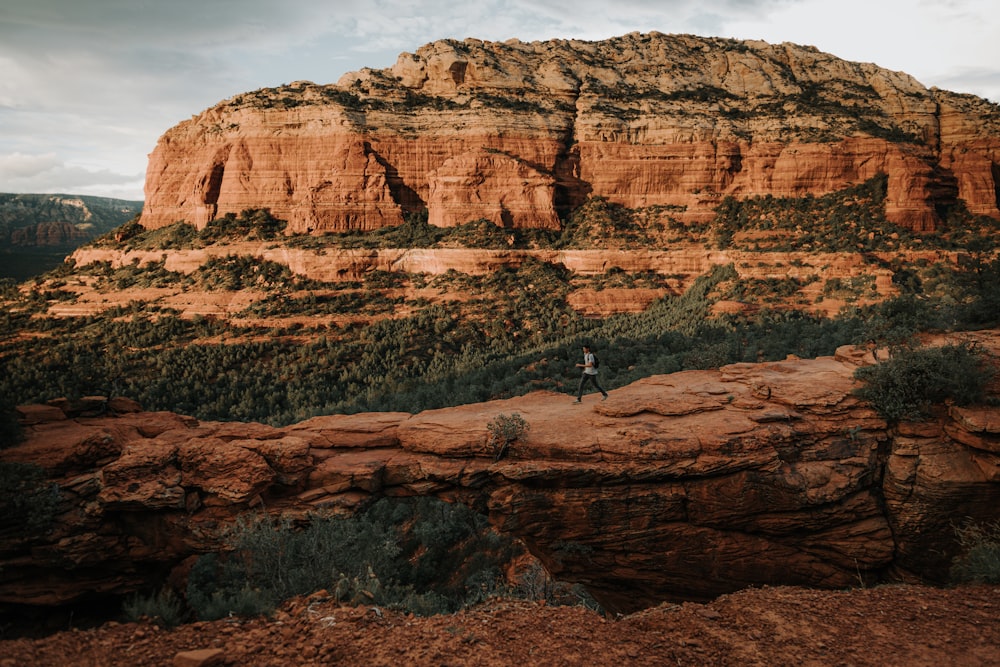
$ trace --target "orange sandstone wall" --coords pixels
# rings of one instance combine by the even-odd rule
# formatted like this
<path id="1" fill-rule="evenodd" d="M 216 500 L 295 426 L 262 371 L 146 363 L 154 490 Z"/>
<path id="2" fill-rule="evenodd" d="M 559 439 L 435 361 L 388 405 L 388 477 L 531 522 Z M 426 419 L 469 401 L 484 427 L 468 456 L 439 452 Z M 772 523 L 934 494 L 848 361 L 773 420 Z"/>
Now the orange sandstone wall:
<path id="1" fill-rule="evenodd" d="M 407 213 L 426 210 L 432 225 L 452 226 L 483 218 L 508 228 L 559 228 L 561 215 L 595 195 L 629 207 L 672 205 L 682 220 L 705 220 L 722 197 L 821 195 L 884 173 L 888 174 L 887 218 L 914 231 L 932 231 L 939 223 L 937 209 L 961 199 L 973 213 L 999 217 L 1000 109 L 981 99 L 925 88 L 905 74 L 841 60 L 810 48 L 652 33 L 596 42 L 436 42 L 401 57 L 393 68 L 345 74 L 337 85 L 300 84 L 236 96 L 165 132 L 150 157 L 142 224 L 150 229 L 185 220 L 201 228 L 215 216 L 266 207 L 295 233 L 375 229 L 402 223 Z"/>

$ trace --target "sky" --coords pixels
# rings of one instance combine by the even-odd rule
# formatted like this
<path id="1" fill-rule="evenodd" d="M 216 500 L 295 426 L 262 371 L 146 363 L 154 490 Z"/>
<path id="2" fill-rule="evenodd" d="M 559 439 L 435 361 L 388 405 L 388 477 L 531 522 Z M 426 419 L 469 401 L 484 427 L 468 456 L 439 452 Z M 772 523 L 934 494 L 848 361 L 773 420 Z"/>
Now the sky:
<path id="1" fill-rule="evenodd" d="M 566 39 L 599 40 L 635 31 L 786 42 L 812 46 L 845 60 L 871 63 L 910 74 L 926 86 L 974 94 L 1000 103 L 1000 3 L 995 0 L 616 0 L 480 0 L 472 2 L 401 0 L 4 0 L 0 5 L 0 192 L 79 194 L 141 200 L 148 156 L 165 130 L 236 94 L 303 80 L 334 84 L 345 72 L 392 66 L 398 55 L 439 39 L 471 37 L 489 41 Z"/>

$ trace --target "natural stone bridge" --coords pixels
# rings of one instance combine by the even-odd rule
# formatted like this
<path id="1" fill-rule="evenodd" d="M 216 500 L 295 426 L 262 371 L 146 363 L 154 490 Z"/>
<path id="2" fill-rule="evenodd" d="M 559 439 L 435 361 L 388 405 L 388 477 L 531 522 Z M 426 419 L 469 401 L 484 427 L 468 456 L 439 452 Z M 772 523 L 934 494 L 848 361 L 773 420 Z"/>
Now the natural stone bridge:
<path id="1" fill-rule="evenodd" d="M 9 538 L 0 543 L 0 604 L 56 605 L 102 594 L 124 594 L 159 580 L 188 556 L 217 549 L 224 529 L 238 513 L 252 509 L 302 516 L 319 509 L 348 510 L 375 496 L 431 495 L 466 504 L 488 515 L 494 526 L 523 540 L 554 577 L 583 584 L 609 610 L 625 612 L 671 599 L 704 599 L 750 586 L 783 584 L 838 588 L 884 581 L 943 581 L 956 549 L 954 523 L 963 519 L 995 520 L 1000 502 L 1000 409 L 950 407 L 933 420 L 890 428 L 852 393 L 854 369 L 867 355 L 845 347 L 834 357 L 732 366 L 651 377 L 613 391 L 605 403 L 595 393 L 576 406 L 568 395 L 540 391 L 513 399 L 421 412 L 322 416 L 279 429 L 259 424 L 203 422 L 169 413 L 126 412 L 104 417 L 75 417 L 56 406 L 22 406 L 29 440 L 0 454 L 0 459 L 38 463 L 61 488 L 62 508 L 55 530 L 31 543 Z M 488 446 L 488 423 L 500 414 L 519 413 L 531 427 L 498 462 Z M 983 333 L 980 342 L 995 350 L 994 334 Z"/>

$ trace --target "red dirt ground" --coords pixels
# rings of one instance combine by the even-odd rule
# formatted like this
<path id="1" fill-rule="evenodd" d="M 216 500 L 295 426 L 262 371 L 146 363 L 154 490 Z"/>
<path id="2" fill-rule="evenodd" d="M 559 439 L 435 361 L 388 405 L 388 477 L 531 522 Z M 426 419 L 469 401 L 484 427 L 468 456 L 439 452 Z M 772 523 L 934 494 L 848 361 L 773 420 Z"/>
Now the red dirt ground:
<path id="1" fill-rule="evenodd" d="M 607 618 L 581 607 L 557 607 L 531 602 L 498 599 L 452 615 L 417 617 L 374 607 L 343 607 L 322 592 L 286 603 L 269 619 L 231 619 L 190 624 L 167 630 L 150 622 L 110 623 L 95 629 L 63 631 L 45 638 L 0 641 L 0 667 L 89 666 L 227 665 L 254 666 L 385 665 L 395 667 L 581 665 L 619 667 L 635 665 L 730 666 L 799 666 L 958 667 L 1000 665 L 1000 586 L 969 586 L 947 589 L 902 585 L 843 591 L 820 591 L 788 587 L 750 589 L 718 598 L 709 604 L 668 604 L 619 618 Z"/>

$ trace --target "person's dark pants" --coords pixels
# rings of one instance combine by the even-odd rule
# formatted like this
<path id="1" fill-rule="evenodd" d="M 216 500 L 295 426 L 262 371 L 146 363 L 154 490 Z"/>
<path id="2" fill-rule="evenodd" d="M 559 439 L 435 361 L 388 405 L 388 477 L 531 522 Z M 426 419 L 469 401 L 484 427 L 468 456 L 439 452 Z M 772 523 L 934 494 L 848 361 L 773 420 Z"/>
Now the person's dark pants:
<path id="1" fill-rule="evenodd" d="M 582 397 L 585 385 L 589 380 L 606 398 L 608 394 L 601 386 L 598 381 L 598 375 L 594 374 L 582 373 L 579 385 L 577 398 L 579 401 Z"/>

